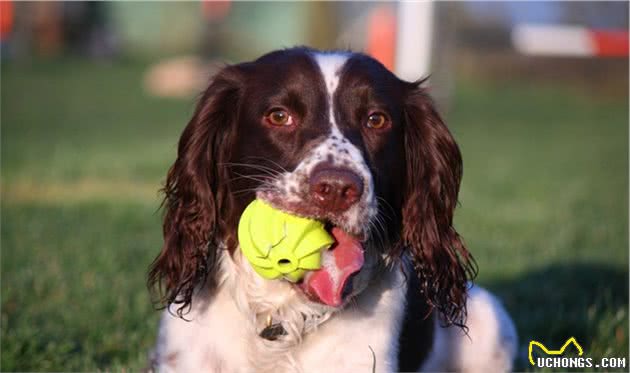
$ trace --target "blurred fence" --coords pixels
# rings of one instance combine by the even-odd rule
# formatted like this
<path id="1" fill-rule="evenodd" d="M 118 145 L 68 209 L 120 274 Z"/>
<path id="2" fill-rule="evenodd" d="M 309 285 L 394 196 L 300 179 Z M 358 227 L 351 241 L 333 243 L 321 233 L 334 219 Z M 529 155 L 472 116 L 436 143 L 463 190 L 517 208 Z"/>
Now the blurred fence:
<path id="1" fill-rule="evenodd" d="M 481 77 L 487 80 L 523 79 L 530 81 L 570 84 L 608 94 L 625 94 L 628 77 L 628 3 L 572 2 L 437 2 L 430 6 L 400 8 L 401 4 L 382 2 L 362 4 L 351 2 L 201 2 L 2 2 L 2 27 L 0 31 L 4 60 L 28 60 L 74 54 L 99 59 L 128 58 L 153 58 L 157 56 L 199 56 L 194 70 L 206 74 L 209 69 L 197 66 L 208 61 L 235 62 L 254 58 L 270 50 L 297 45 L 306 45 L 327 49 L 337 48 L 364 51 L 374 56 L 409 80 L 430 74 L 437 90 L 433 92 L 440 102 L 447 102 L 454 85 L 454 76 Z M 618 43 L 627 48 L 621 54 L 604 56 L 528 56 L 518 53 L 514 43 L 514 30 L 524 23 L 538 25 L 552 25 L 559 24 L 622 33 Z M 533 40 L 554 39 L 547 30 Z M 181 76 L 192 76 L 189 70 Z M 431 66 L 425 68 L 425 58 Z"/>

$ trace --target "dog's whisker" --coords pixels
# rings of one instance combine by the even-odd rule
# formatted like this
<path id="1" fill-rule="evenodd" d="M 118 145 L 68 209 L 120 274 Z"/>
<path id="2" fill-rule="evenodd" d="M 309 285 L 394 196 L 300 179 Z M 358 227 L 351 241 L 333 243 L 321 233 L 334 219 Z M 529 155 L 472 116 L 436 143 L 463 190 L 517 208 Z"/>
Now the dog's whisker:
<path id="1" fill-rule="evenodd" d="M 381 197 L 378 196 L 376 197 L 378 206 L 383 206 L 387 207 L 390 212 L 395 216 L 396 215 L 395 210 L 388 201 Z M 382 211 L 383 215 L 383 217 L 391 219 L 390 220 L 390 222 L 393 218 L 393 216 L 389 216 L 386 211 L 382 210 L 379 207 L 379 211 Z"/>
<path id="2" fill-rule="evenodd" d="M 236 195 L 238 194 L 242 194 L 250 192 L 273 192 L 276 188 L 259 186 L 260 187 L 252 188 L 245 188 L 236 190 L 232 192 L 232 193 Z"/>
<path id="3" fill-rule="evenodd" d="M 276 166 L 283 172 L 288 172 L 285 168 L 278 163 L 274 161 L 271 159 L 259 156 L 249 156 L 245 158 L 248 159 L 261 159 L 267 161 Z"/>
<path id="4" fill-rule="evenodd" d="M 244 194 L 253 192 L 254 193 L 258 192 L 259 190 L 252 189 L 250 190 L 242 190 L 235 192 L 234 191 L 234 195 L 242 195 Z"/>
<path id="5" fill-rule="evenodd" d="M 265 175 L 245 175 L 238 173 L 234 172 L 234 174 L 238 176 L 236 177 L 231 179 L 232 181 L 242 179 L 248 179 L 265 183 L 268 182 L 272 181 L 272 177 Z"/>
<path id="6" fill-rule="evenodd" d="M 381 245 L 381 248 L 385 246 L 385 241 L 384 236 L 386 236 L 386 231 L 384 223 L 381 216 L 377 213 L 372 220 L 369 221 L 369 224 L 371 235 L 374 239 L 378 239 Z"/>
<path id="7" fill-rule="evenodd" d="M 382 245 L 382 241 L 379 234 L 378 230 L 373 221 L 371 221 L 368 223 L 369 231 L 369 237 L 371 240 L 375 240 L 378 239 L 381 243 Z"/>
<path id="8" fill-rule="evenodd" d="M 280 175 L 281 175 L 282 171 L 277 170 L 273 168 L 258 164 L 243 163 L 233 162 L 225 162 L 220 164 L 225 165 L 229 167 L 247 167 L 258 170 L 262 171 L 272 176 L 276 177 Z"/>

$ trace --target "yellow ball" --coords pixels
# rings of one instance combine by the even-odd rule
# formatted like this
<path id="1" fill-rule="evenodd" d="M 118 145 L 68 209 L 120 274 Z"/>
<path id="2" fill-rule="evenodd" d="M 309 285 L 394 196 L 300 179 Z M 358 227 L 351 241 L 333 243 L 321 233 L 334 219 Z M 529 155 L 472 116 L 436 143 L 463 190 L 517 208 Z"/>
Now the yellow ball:
<path id="1" fill-rule="evenodd" d="M 289 214 L 274 208 L 260 200 L 255 200 L 247 206 L 240 219 L 238 229 L 238 238 L 241 251 L 251 264 L 254 270 L 262 277 L 268 279 L 275 279 L 283 277 L 292 282 L 297 282 L 305 275 L 307 270 L 318 270 L 321 265 L 321 252 L 328 249 L 335 241 L 326 231 L 322 222 Z"/>

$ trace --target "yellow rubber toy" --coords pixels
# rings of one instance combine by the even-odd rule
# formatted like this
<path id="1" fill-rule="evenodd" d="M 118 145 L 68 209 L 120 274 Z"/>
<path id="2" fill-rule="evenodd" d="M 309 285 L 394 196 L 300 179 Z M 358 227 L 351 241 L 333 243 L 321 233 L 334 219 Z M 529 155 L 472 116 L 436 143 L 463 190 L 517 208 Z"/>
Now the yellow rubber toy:
<path id="1" fill-rule="evenodd" d="M 316 220 L 295 216 L 281 211 L 260 200 L 255 200 L 247 206 L 240 219 L 238 229 L 238 238 L 241 251 L 251 264 L 254 270 L 262 277 L 268 279 L 275 279 L 283 277 L 292 282 L 297 282 L 305 275 L 306 271 L 319 269 L 321 265 L 321 252 L 328 249 L 334 242 L 333 238 L 325 231 L 323 223 Z"/>

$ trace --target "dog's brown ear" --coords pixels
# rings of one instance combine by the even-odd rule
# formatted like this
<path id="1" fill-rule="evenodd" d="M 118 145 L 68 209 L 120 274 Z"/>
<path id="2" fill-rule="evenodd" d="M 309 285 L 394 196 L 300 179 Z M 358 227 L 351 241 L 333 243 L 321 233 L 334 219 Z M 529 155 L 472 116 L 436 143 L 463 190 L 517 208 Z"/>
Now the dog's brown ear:
<path id="1" fill-rule="evenodd" d="M 422 291 L 430 306 L 439 311 L 445 324 L 463 325 L 466 313 L 467 281 L 476 275 L 476 267 L 473 259 L 453 226 L 453 215 L 456 205 L 462 173 L 462 160 L 460 151 L 454 139 L 438 113 L 431 99 L 419 83 L 410 84 L 405 109 L 405 135 L 406 179 L 403 208 L 402 242 L 412 260 L 419 277 Z"/>
<path id="2" fill-rule="evenodd" d="M 226 168 L 236 133 L 235 117 L 242 89 L 240 76 L 236 66 L 231 66 L 218 73 L 201 97 L 189 122 L 185 128 L 179 140 L 177 159 L 168 172 L 163 191 L 165 195 L 163 206 L 164 210 L 163 227 L 164 242 L 162 250 L 150 267 L 148 278 L 148 287 L 158 292 L 160 302 L 166 306 L 177 304 L 177 314 L 181 317 L 190 307 L 193 293 L 198 286 L 205 284 L 212 290 L 216 285 L 214 273 L 220 244 L 229 247 L 232 238 L 227 236 L 229 223 L 226 219 L 225 212 L 230 211 L 233 203 L 229 188 L 229 177 Z"/>

